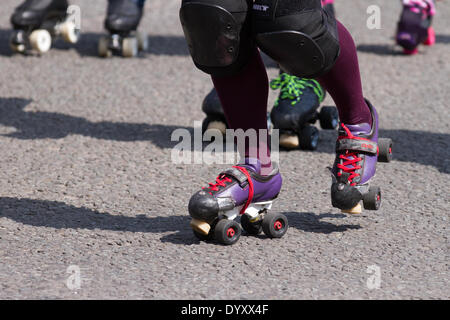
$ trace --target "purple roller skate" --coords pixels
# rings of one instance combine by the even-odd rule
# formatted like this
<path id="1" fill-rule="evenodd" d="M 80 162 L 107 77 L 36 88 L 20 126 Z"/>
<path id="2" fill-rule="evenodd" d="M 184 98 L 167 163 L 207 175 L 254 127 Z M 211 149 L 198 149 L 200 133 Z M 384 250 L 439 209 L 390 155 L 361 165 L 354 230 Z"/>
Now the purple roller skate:
<path id="1" fill-rule="evenodd" d="M 432 19 L 435 13 L 435 5 L 433 0 L 403 0 L 403 10 L 398 24 L 396 40 L 398 45 L 399 45 L 404 49 L 404 53 L 408 55 L 413 55 L 418 53 L 418 47 L 421 43 L 430 46 L 435 43 L 435 34 L 433 28 L 431 27 Z"/>
<path id="2" fill-rule="evenodd" d="M 192 217 L 191 226 L 196 236 L 201 240 L 210 240 L 214 239 L 223 244 L 230 245 L 237 242 L 241 234 L 241 226 L 248 234 L 257 235 L 262 231 L 271 238 L 280 238 L 286 233 L 288 226 L 287 218 L 283 214 L 277 213 L 267 213 L 271 208 L 273 200 L 278 196 L 282 183 L 282 179 L 276 164 L 270 174 L 266 176 L 260 175 L 261 165 L 258 159 L 246 159 L 245 164 L 235 166 L 219 174 L 215 182 L 199 191 L 192 196 L 189 203 L 189 213 Z M 241 215 L 241 225 L 234 220 Z"/>
<path id="3" fill-rule="evenodd" d="M 362 201 L 365 209 L 370 210 L 378 210 L 381 203 L 381 192 L 379 187 L 370 187 L 370 180 L 375 174 L 377 162 L 389 162 L 392 157 L 392 143 L 391 139 L 378 139 L 378 116 L 374 107 L 366 99 L 366 102 L 371 111 L 373 122 L 372 128 L 368 123 L 363 123 L 355 125 L 346 125 L 341 123 L 339 131 L 339 136 L 336 145 L 336 156 L 332 172 L 333 180 L 331 188 L 331 193 L 332 205 L 346 213 L 357 214 L 362 212 L 362 208 L 360 202 Z"/>

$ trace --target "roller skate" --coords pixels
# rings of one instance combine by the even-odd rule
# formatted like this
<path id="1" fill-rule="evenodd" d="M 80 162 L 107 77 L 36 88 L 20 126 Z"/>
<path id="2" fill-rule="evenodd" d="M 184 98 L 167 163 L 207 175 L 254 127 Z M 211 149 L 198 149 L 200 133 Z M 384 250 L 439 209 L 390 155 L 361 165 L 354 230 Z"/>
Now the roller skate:
<path id="1" fill-rule="evenodd" d="M 78 41 L 80 31 L 77 27 L 75 14 L 76 10 L 72 13 L 69 13 L 70 9 L 66 0 L 27 0 L 17 7 L 10 19 L 14 30 L 10 39 L 10 47 L 15 52 L 26 54 L 31 52 L 44 53 L 50 50 L 54 38 L 59 36 L 63 38 L 66 42 L 74 44 Z"/>
<path id="2" fill-rule="evenodd" d="M 270 115 L 273 127 L 280 130 L 280 146 L 289 149 L 300 148 L 308 150 L 316 150 L 319 138 L 319 130 L 312 124 L 319 120 L 322 129 L 336 129 L 339 122 L 337 109 L 334 107 L 322 107 L 320 112 L 317 111 L 325 96 L 325 92 L 317 81 L 310 79 L 302 79 L 282 72 L 279 77 L 271 81 L 270 86 L 273 90 L 280 89 L 279 97 L 275 103 Z"/>
<path id="3" fill-rule="evenodd" d="M 144 1 L 138 0 L 109 0 L 108 4 L 107 15 L 104 23 L 105 29 L 109 31 L 109 36 L 102 36 L 99 41 L 98 46 L 98 54 L 102 57 L 110 57 L 114 54 L 122 55 L 124 57 L 135 57 L 141 52 L 145 52 L 148 48 L 148 40 L 146 35 L 137 31 L 137 28 L 143 15 L 143 7 Z"/>
<path id="4" fill-rule="evenodd" d="M 362 212 L 361 201 L 365 209 L 370 210 L 379 210 L 381 203 L 381 191 L 379 187 L 374 187 L 370 186 L 370 180 L 375 174 L 377 162 L 390 162 L 392 158 L 392 143 L 391 139 L 378 139 L 378 116 L 374 107 L 367 100 L 366 102 L 371 111 L 373 122 L 372 127 L 366 123 L 351 125 L 340 124 L 339 135 L 336 145 L 336 156 L 332 172 L 332 181 L 331 192 L 332 206 L 341 209 L 343 213 L 358 214 Z"/>
<path id="5" fill-rule="evenodd" d="M 409 55 L 413 55 L 418 53 L 418 45 L 423 44 L 429 46 L 435 45 L 435 32 L 431 25 L 433 16 L 435 13 L 435 6 L 433 0 L 422 0 L 418 1 L 410 0 L 404 0 L 403 9 L 397 29 L 396 41 L 403 49 L 404 54 Z"/>
<path id="6" fill-rule="evenodd" d="M 260 162 L 255 159 L 246 159 L 245 164 L 235 166 L 219 174 L 215 182 L 199 191 L 192 196 L 189 203 L 189 213 L 192 219 L 190 224 L 196 237 L 202 241 L 214 239 L 222 244 L 231 245 L 238 241 L 242 233 L 242 229 L 251 235 L 257 235 L 263 231 L 269 238 L 281 238 L 286 232 L 288 228 L 288 220 L 283 214 L 269 212 L 273 202 L 280 192 L 282 180 L 279 170 L 275 166 L 271 174 L 264 176 L 260 175 L 261 167 Z M 234 220 L 239 216 L 241 217 L 240 224 Z"/>

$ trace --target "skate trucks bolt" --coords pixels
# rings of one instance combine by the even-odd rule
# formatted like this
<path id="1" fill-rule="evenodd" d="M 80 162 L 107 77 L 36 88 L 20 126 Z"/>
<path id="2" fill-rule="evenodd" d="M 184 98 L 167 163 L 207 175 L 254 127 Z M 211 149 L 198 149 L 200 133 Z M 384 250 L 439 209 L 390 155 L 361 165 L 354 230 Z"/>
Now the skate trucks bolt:
<path id="1" fill-rule="evenodd" d="M 269 238 L 281 238 L 286 232 L 288 228 L 288 219 L 281 213 L 269 213 L 273 201 L 277 196 L 281 188 L 281 178 L 278 169 L 274 169 L 270 175 L 264 176 L 258 174 L 260 165 L 252 166 L 247 164 L 240 166 L 235 166 L 219 174 L 215 183 L 210 183 L 209 186 L 194 194 L 189 203 L 189 212 L 192 218 L 190 224 L 196 237 L 201 240 L 214 240 L 226 245 L 232 245 L 238 241 L 243 228 L 249 235 L 258 235 L 262 230 Z M 234 220 L 241 215 L 241 225 Z"/>
<path id="2" fill-rule="evenodd" d="M 357 125 L 349 125 L 341 124 L 339 135 L 336 145 L 336 157 L 332 172 L 331 198 L 333 207 L 341 209 L 343 213 L 357 214 L 362 213 L 361 200 L 365 209 L 370 210 L 379 210 L 381 203 L 381 191 L 379 187 L 371 187 L 369 181 L 375 174 L 376 162 L 390 162 L 392 158 L 392 143 L 391 139 L 378 139 L 378 116 L 374 107 L 367 100 L 366 102 L 371 110 L 373 122 L 372 128 L 368 123 Z"/>

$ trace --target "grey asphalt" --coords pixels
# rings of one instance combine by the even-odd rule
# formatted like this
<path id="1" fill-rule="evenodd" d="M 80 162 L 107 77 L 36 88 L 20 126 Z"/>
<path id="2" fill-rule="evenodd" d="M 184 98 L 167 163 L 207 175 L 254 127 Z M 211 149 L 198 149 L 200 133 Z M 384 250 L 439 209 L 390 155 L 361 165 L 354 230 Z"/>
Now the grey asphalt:
<path id="1" fill-rule="evenodd" d="M 318 150 L 314 152 L 296 151 L 280 153 L 280 164 L 285 184 L 272 210 L 285 213 L 291 226 L 285 237 L 279 240 L 245 236 L 232 247 L 196 241 L 190 228 L 187 206 L 191 194 L 214 179 L 224 165 L 175 164 L 171 163 L 171 150 L 177 142 L 170 141 L 171 132 L 180 127 L 193 131 L 194 122 L 203 120 L 200 104 L 212 85 L 208 76 L 195 69 L 188 54 L 178 18 L 179 1 L 149 0 L 141 28 L 149 33 L 150 47 L 146 54 L 136 59 L 113 58 L 106 60 L 96 57 L 96 43 L 102 32 L 106 1 L 72 1 L 82 9 L 83 37 L 75 47 L 59 41 L 50 52 L 40 57 L 12 55 L 8 46 L 10 14 L 19 1 L 3 0 L 0 20 L 0 299 L 310 299 L 449 299 L 449 226 L 450 130 L 449 104 L 450 6 L 440 3 L 435 21 L 437 44 L 431 48 L 421 47 L 419 55 L 404 57 L 394 45 L 393 35 L 400 8 L 399 0 L 337 0 L 337 15 L 353 34 L 358 48 L 365 95 L 379 109 L 381 136 L 393 138 L 395 145 L 395 160 L 389 164 L 380 164 L 374 183 L 382 187 L 384 201 L 380 211 L 348 216 L 331 207 L 329 189 L 331 180 L 326 167 L 332 164 L 335 132 L 322 131 Z M 374 4 L 381 7 L 381 30 L 368 30 L 366 7 Z M 270 78 L 276 76 L 277 69 L 269 67 Z M 273 103 L 277 93 L 271 92 L 269 105 Z M 328 96 L 324 104 L 333 104 Z"/>

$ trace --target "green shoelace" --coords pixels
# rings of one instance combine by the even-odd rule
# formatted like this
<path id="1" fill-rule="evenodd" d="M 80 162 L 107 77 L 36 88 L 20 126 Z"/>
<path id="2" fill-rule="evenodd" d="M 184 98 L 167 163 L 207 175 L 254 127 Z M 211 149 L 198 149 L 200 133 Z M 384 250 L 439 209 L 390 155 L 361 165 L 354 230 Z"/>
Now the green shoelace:
<path id="1" fill-rule="evenodd" d="M 301 78 L 285 73 L 281 73 L 280 76 L 272 80 L 270 84 L 271 89 L 275 90 L 280 89 L 280 94 L 274 105 L 276 107 L 278 104 L 280 99 L 287 99 L 292 100 L 290 105 L 294 105 L 300 101 L 303 94 L 303 90 L 308 87 L 312 89 L 319 99 L 319 103 L 323 101 L 325 96 L 325 92 L 317 81 L 312 79 Z"/>

